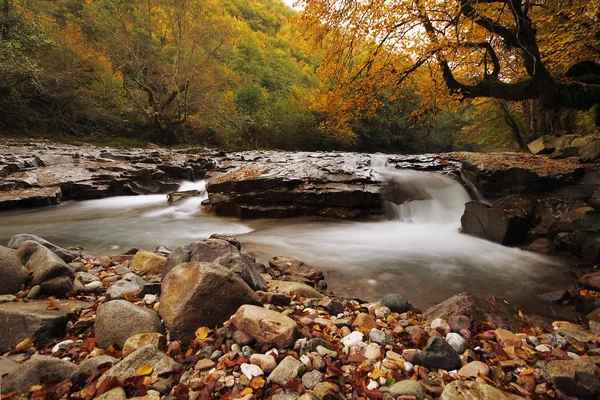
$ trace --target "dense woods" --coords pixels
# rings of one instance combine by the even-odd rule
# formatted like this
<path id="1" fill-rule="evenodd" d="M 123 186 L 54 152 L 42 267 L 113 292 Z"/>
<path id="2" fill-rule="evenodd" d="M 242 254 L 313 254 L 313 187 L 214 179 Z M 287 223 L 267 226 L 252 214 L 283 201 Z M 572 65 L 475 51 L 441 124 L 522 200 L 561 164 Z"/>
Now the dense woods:
<path id="1" fill-rule="evenodd" d="M 35 0 L 2 0 L 0 10 L 0 132 L 21 135 L 69 135 L 86 141 L 118 136 L 165 144 L 197 144 L 228 148 L 333 149 L 412 152 L 453 150 L 458 148 L 517 149 L 543 134 L 584 133 L 594 130 L 594 108 L 598 100 L 598 67 L 600 43 L 599 7 L 595 2 L 575 1 L 567 5 L 551 0 L 530 4 L 505 0 L 470 2 L 401 1 L 391 4 L 381 1 L 343 1 L 335 8 L 320 0 L 304 0 L 298 4 L 306 11 L 299 14 L 279 0 L 176 1 L 172 0 L 62 0 L 50 2 Z"/>

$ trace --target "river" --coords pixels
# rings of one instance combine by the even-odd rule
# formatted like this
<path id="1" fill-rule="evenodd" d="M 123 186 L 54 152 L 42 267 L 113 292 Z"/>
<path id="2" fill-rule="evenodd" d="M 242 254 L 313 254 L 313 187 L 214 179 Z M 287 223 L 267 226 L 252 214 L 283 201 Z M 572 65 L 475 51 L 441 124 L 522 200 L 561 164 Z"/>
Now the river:
<path id="1" fill-rule="evenodd" d="M 563 273 L 564 268 L 557 259 L 501 245 L 459 233 L 460 217 L 470 196 L 461 184 L 445 175 L 427 172 L 391 169 L 385 166 L 385 158 L 373 156 L 372 167 L 399 192 L 394 197 L 410 200 L 399 204 L 386 202 L 387 219 L 346 221 L 308 219 L 262 220 L 242 221 L 214 216 L 201 209 L 200 202 L 207 197 L 192 198 L 168 207 L 165 195 L 121 197 L 66 203 L 48 208 L 0 213 L 0 243 L 6 244 L 12 235 L 20 233 L 33 233 L 61 246 L 79 245 L 95 255 L 115 254 L 136 246 L 153 251 L 160 244 L 171 248 L 218 233 L 234 235 L 242 242 L 243 248 L 265 264 L 270 257 L 278 255 L 297 258 L 323 270 L 330 289 L 342 296 L 374 301 L 386 293 L 403 292 L 412 303 L 424 309 L 461 291 L 469 291 L 503 296 L 529 310 L 544 314 L 545 307 L 536 301 L 535 294 L 567 286 L 567 279 Z M 197 189 L 204 192 L 205 182 L 185 182 L 179 190 Z"/>

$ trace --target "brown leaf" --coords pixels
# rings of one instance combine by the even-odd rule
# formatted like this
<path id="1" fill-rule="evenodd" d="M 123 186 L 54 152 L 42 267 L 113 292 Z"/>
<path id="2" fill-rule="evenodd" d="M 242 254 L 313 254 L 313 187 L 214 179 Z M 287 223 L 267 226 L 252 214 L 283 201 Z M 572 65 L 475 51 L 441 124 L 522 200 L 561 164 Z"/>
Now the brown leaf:
<path id="1" fill-rule="evenodd" d="M 113 376 L 108 376 L 110 377 L 105 378 L 97 389 L 96 392 L 96 396 L 99 396 L 117 387 L 121 386 L 117 378 Z"/>

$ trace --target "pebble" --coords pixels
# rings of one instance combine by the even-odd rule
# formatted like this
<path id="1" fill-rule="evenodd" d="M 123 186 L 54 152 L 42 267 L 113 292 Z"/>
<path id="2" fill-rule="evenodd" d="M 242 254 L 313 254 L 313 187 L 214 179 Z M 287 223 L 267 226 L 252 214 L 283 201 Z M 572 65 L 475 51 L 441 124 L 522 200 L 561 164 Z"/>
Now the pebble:
<path id="1" fill-rule="evenodd" d="M 324 357 L 328 356 L 332 358 L 337 358 L 338 355 L 337 352 L 330 350 L 320 345 L 316 347 L 316 349 L 317 353 L 321 356 Z"/>
<path id="2" fill-rule="evenodd" d="M 446 340 L 452 347 L 457 353 L 462 354 L 468 347 L 468 341 L 459 334 L 454 332 L 449 332 L 446 336 Z"/>
<path id="3" fill-rule="evenodd" d="M 488 365 L 482 362 L 478 361 L 473 361 L 463 366 L 458 372 L 458 375 L 465 377 L 471 377 L 476 378 L 480 375 L 488 376 L 490 372 L 490 369 Z"/>
<path id="4" fill-rule="evenodd" d="M 305 388 L 309 390 L 311 390 L 318 384 L 322 381 L 322 375 L 319 371 L 315 370 L 305 373 L 302 377 L 302 382 Z"/>
<path id="5" fill-rule="evenodd" d="M 37 286 L 33 286 L 29 292 L 26 297 L 26 299 L 32 300 L 36 299 L 40 297 L 42 293 L 42 290 L 40 285 L 35 285 Z"/>
<path id="6" fill-rule="evenodd" d="M 390 395 L 396 398 L 396 397 L 404 395 L 414 396 L 418 400 L 424 400 L 425 394 L 423 387 L 418 382 L 411 380 L 404 380 L 399 382 L 398 382 L 391 386 L 389 392 Z"/>
<path id="7" fill-rule="evenodd" d="M 390 335 L 383 331 L 378 329 L 372 329 L 369 334 L 369 336 L 370 340 L 380 345 L 392 345 L 394 344 L 394 340 Z"/>
<path id="8" fill-rule="evenodd" d="M 263 371 L 268 373 L 272 371 L 276 368 L 277 364 L 275 359 L 273 356 L 269 355 L 258 354 L 254 354 L 250 356 L 250 362 L 255 365 L 259 366 Z"/>
<path id="9" fill-rule="evenodd" d="M 431 323 L 431 328 L 437 331 L 441 334 L 445 336 L 449 333 L 451 332 L 451 330 L 450 326 L 446 321 L 441 318 L 435 318 Z"/>
<path id="10" fill-rule="evenodd" d="M 347 355 L 349 350 L 349 349 L 357 345 L 362 342 L 363 342 L 364 335 L 360 332 L 356 331 L 353 331 L 348 335 L 342 338 L 341 342 L 344 347 L 344 351 Z"/>
<path id="11" fill-rule="evenodd" d="M 242 374 L 244 374 L 250 381 L 253 377 L 257 376 L 264 375 L 264 373 L 262 369 L 257 365 L 244 363 L 240 367 Z"/>
<path id="12" fill-rule="evenodd" d="M 380 346 L 374 343 L 369 343 L 371 344 L 368 344 L 364 354 L 365 358 L 369 359 L 373 361 L 376 361 L 381 358 L 381 350 Z"/>
<path id="13" fill-rule="evenodd" d="M 552 351 L 552 350 L 548 345 L 544 344 L 540 344 L 535 347 L 535 350 L 539 352 L 548 352 Z"/>
<path id="14" fill-rule="evenodd" d="M 216 364 L 215 363 L 215 362 L 209 359 L 199 359 L 195 365 L 194 369 L 197 371 L 203 371 L 212 369 Z"/>

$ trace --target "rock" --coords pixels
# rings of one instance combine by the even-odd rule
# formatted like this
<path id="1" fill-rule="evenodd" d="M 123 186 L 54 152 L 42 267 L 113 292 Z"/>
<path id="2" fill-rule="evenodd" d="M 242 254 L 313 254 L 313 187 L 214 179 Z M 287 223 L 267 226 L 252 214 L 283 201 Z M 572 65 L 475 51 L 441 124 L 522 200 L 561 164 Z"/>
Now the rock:
<path id="1" fill-rule="evenodd" d="M 495 336 L 498 343 L 503 347 L 507 347 L 511 346 L 516 347 L 522 347 L 522 341 L 520 337 L 513 333 L 507 330 L 499 328 L 494 331 Z"/>
<path id="2" fill-rule="evenodd" d="M 574 396 L 592 396 L 600 393 L 600 370 L 594 361 L 590 359 L 581 358 L 574 360 L 557 360 L 551 361 L 547 364 L 546 369 L 554 383 L 559 390 L 567 395 Z"/>
<path id="3" fill-rule="evenodd" d="M 127 400 L 126 392 L 125 391 L 122 387 L 117 387 L 101 395 L 94 398 L 94 400 Z"/>
<path id="4" fill-rule="evenodd" d="M 451 330 L 450 326 L 444 319 L 440 318 L 437 318 L 432 321 L 431 321 L 430 325 L 431 329 L 435 330 L 443 336 L 446 336 Z"/>
<path id="5" fill-rule="evenodd" d="M 6 294 L 4 295 L 0 295 L 0 304 L 6 303 L 14 301 L 17 297 L 13 295 Z"/>
<path id="6" fill-rule="evenodd" d="M 373 316 L 369 314 L 365 313 L 359 313 L 355 319 L 353 323 L 353 326 L 359 328 L 369 331 L 376 328 L 377 326 L 376 322 Z"/>
<path id="7" fill-rule="evenodd" d="M 166 257 L 147 251 L 142 250 L 137 252 L 131 261 L 130 268 L 135 272 L 140 274 L 157 275 L 161 275 L 163 271 L 166 261 Z"/>
<path id="8" fill-rule="evenodd" d="M 32 281 L 32 285 L 41 285 L 43 291 L 49 295 L 64 296 L 73 289 L 72 284 L 74 277 L 74 273 L 70 267 L 59 257 L 47 248 L 33 241 L 23 241 L 18 247 L 16 251 L 17 256 L 27 269 L 33 272 Z M 53 281 L 47 283 L 45 288 L 42 284 L 48 281 Z"/>
<path id="9" fill-rule="evenodd" d="M 165 333 L 157 313 L 144 307 L 136 305 L 126 300 L 112 300 L 99 306 L 96 313 L 95 327 L 96 341 L 98 347 L 102 348 L 106 348 L 111 345 L 121 348 L 128 339 L 135 335 L 143 333 Z"/>
<path id="10" fill-rule="evenodd" d="M 176 248 L 167 258 L 163 274 L 163 279 L 176 266 L 182 263 L 191 262 L 196 262 L 215 263 L 219 264 L 235 273 L 254 290 L 265 290 L 267 286 L 264 280 L 257 271 L 253 262 L 247 255 L 241 252 L 234 246 L 225 240 L 215 239 L 207 239 Z"/>
<path id="11" fill-rule="evenodd" d="M 264 373 L 262 369 L 258 366 L 254 364 L 249 364 L 245 363 L 240 366 L 241 373 L 242 372 L 250 381 L 253 377 L 257 376 L 264 375 Z"/>
<path id="12" fill-rule="evenodd" d="M 507 300 L 495 296 L 474 294 L 463 292 L 448 299 L 441 303 L 426 310 L 423 315 L 424 319 L 430 321 L 436 318 L 441 318 L 450 321 L 452 317 L 461 315 L 468 317 L 471 322 L 484 321 L 491 323 L 493 326 L 506 328 L 512 331 L 519 331 L 522 325 L 522 323 L 518 317 L 518 310 L 515 306 L 511 306 Z"/>
<path id="13" fill-rule="evenodd" d="M 488 365 L 480 361 L 473 361 L 463 366 L 458 372 L 458 375 L 462 377 L 469 378 L 476 378 L 481 375 L 488 376 L 490 372 L 490 369 Z"/>
<path id="14" fill-rule="evenodd" d="M 547 238 L 539 238 L 527 246 L 523 247 L 523 250 L 542 253 L 547 254 L 552 254 L 556 251 L 554 241 Z"/>
<path id="15" fill-rule="evenodd" d="M 418 400 L 423 400 L 425 397 L 425 392 L 422 386 L 418 382 L 411 380 L 403 380 L 392 385 L 389 390 L 389 394 L 395 398 L 403 395 L 414 396 Z"/>
<path id="16" fill-rule="evenodd" d="M 592 272 L 594 273 L 590 273 L 586 274 L 579 278 L 578 283 L 591 289 L 598 291 L 600 290 L 600 272 Z"/>
<path id="17" fill-rule="evenodd" d="M 296 378 L 299 372 L 299 369 L 304 367 L 303 363 L 291 356 L 286 356 L 279 364 L 270 374 L 267 379 L 268 382 L 272 382 L 283 386 L 287 383 L 289 379 Z"/>
<path id="18" fill-rule="evenodd" d="M 369 334 L 369 336 L 370 340 L 380 345 L 393 345 L 394 341 L 393 337 L 383 331 L 382 331 L 378 329 L 372 329 Z"/>
<path id="19" fill-rule="evenodd" d="M 50 301 L 22 302 L 16 302 L 0 304 L 0 348 L 0 353 L 9 351 L 14 349 L 16 345 L 25 339 L 30 339 L 35 342 L 48 340 L 62 336 L 66 330 L 67 323 L 71 320 L 76 318 L 75 311 L 82 308 L 89 307 L 88 303 L 77 301 L 70 301 L 58 300 L 53 303 L 53 307 L 48 308 L 51 304 Z"/>
<path id="20" fill-rule="evenodd" d="M 290 295 L 294 294 L 301 297 L 312 298 L 322 298 L 323 295 L 311 287 L 305 284 L 298 282 L 288 281 L 272 280 L 268 282 L 268 290 L 272 292 L 280 292 L 285 294 Z"/>
<path id="21" fill-rule="evenodd" d="M 446 335 L 446 340 L 451 347 L 459 354 L 462 354 L 468 347 L 468 343 L 466 339 L 464 338 L 459 334 L 454 332 L 451 332 Z"/>
<path id="22" fill-rule="evenodd" d="M 270 259 L 269 264 L 270 269 L 268 271 L 272 276 L 287 275 L 292 275 L 301 277 L 315 283 L 324 279 L 323 273 L 315 268 L 300 261 L 286 257 L 277 256 Z"/>
<path id="23" fill-rule="evenodd" d="M 283 348 L 293 345 L 298 334 L 298 328 L 296 323 L 293 319 L 275 311 L 268 310 L 264 308 L 251 305 L 242 305 L 231 318 L 232 322 L 238 329 L 242 329 L 256 339 L 259 343 L 273 345 L 279 348 Z"/>
<path id="24" fill-rule="evenodd" d="M 206 359 L 199 359 L 195 365 L 194 370 L 199 371 L 206 371 L 212 369 L 216 365 L 214 361 L 204 358 Z"/>
<path id="25" fill-rule="evenodd" d="M 201 326 L 213 327 L 224 322 L 243 304 L 260 304 L 260 299 L 245 282 L 230 270 L 218 264 L 191 262 L 174 267 L 163 280 L 159 311 L 169 329 L 172 339 L 187 342 L 194 338 L 194 332 Z"/>
<path id="26" fill-rule="evenodd" d="M 315 370 L 305 373 L 302 377 L 302 382 L 304 386 L 307 390 L 311 390 L 318 384 L 322 382 L 322 375 L 319 371 Z"/>
<path id="27" fill-rule="evenodd" d="M 458 380 L 452 382 L 445 386 L 440 398 L 440 400 L 511 400 L 520 400 L 524 399 L 523 397 L 502 391 L 493 387 L 493 386 L 475 381 L 462 381 Z"/>
<path id="28" fill-rule="evenodd" d="M 128 356 L 103 374 L 99 379 L 97 385 L 100 386 L 103 381 L 108 377 L 112 376 L 116 377 L 118 381 L 122 383 L 127 379 L 136 376 L 136 372 L 140 367 L 149 365 L 153 367 L 150 376 L 156 376 L 175 371 L 179 368 L 179 365 L 169 357 L 160 351 L 156 346 L 149 344 L 139 349 Z"/>
<path id="29" fill-rule="evenodd" d="M 75 275 L 75 279 L 80 281 L 83 285 L 93 282 L 100 281 L 100 279 L 94 275 L 86 272 L 76 272 Z"/>
<path id="30" fill-rule="evenodd" d="M 579 149 L 579 154 L 581 161 L 585 163 L 597 161 L 600 157 L 600 140 L 596 139 L 595 140 L 591 140 L 585 144 L 581 146 L 580 151 Z"/>
<path id="31" fill-rule="evenodd" d="M 227 241 L 229 243 L 235 247 L 239 250 L 241 250 L 241 243 L 234 237 L 229 235 L 221 234 L 213 234 L 208 238 L 213 239 L 218 239 Z"/>
<path id="32" fill-rule="evenodd" d="M 0 356 L 0 379 L 9 374 L 20 369 L 20 364 L 7 357 L 4 357 Z"/>
<path id="33" fill-rule="evenodd" d="M 146 345 L 151 344 L 155 345 L 161 351 L 166 352 L 167 348 L 167 342 L 166 338 L 163 334 L 154 332 L 156 333 L 142 333 L 129 337 L 125 342 L 123 346 L 122 352 L 122 356 L 125 357 L 142 347 Z"/>
<path id="34" fill-rule="evenodd" d="M 564 289 L 558 289 L 553 291 L 541 294 L 536 295 L 537 299 L 543 302 L 550 303 L 557 302 L 562 300 L 568 296 L 568 291 Z"/>
<path id="35" fill-rule="evenodd" d="M 452 370 L 460 368 L 461 362 L 459 355 L 445 340 L 439 337 L 431 337 L 428 342 L 427 345 L 419 355 L 419 359 L 422 365 L 428 367 L 445 369 L 446 370 Z"/>
<path id="36" fill-rule="evenodd" d="M 18 257 L 14 253 L 13 251 L 6 247 L 0 246 L 0 275 L 2 278 L 0 281 L 0 295 L 9 294 L 15 294 L 20 291 L 22 285 L 26 282 L 29 277 L 29 272 L 22 264 Z"/>
<path id="37" fill-rule="evenodd" d="M 535 155 L 546 154 L 550 154 L 555 150 L 554 143 L 558 139 L 554 136 L 548 135 L 544 135 L 539 138 L 531 142 L 527 146 L 531 153 Z"/>
<path id="38" fill-rule="evenodd" d="M 314 395 L 320 400 L 325 400 L 336 399 L 340 398 L 339 394 L 340 388 L 336 384 L 331 382 L 325 381 L 317 384 L 313 390 Z"/>
<path id="39" fill-rule="evenodd" d="M 321 307 L 327 311 L 330 315 L 335 316 L 343 312 L 344 310 L 344 305 L 338 301 L 332 299 L 328 297 L 323 297 L 317 306 Z"/>
<path id="40" fill-rule="evenodd" d="M 40 285 L 36 285 L 32 287 L 26 297 L 26 299 L 30 300 L 34 300 L 39 298 L 42 294 L 42 289 Z"/>
<path id="41" fill-rule="evenodd" d="M 524 241 L 527 232 L 532 226 L 535 221 L 535 215 L 536 201 L 529 196 L 521 195 L 512 195 L 500 199 L 493 203 L 491 207 L 483 203 L 476 201 L 467 202 L 465 206 L 465 211 L 461 219 L 462 232 L 468 234 L 479 237 L 498 243 L 506 245 L 518 244 Z"/>
<path id="42" fill-rule="evenodd" d="M 2 392 L 6 393 L 14 391 L 18 393 L 27 394 L 31 386 L 42 384 L 48 377 L 58 377 L 62 380 L 72 378 L 77 372 L 77 366 L 71 362 L 48 356 L 36 355 L 26 362 L 16 371 L 8 375 L 2 379 Z"/>
<path id="43" fill-rule="evenodd" d="M 113 284 L 106 290 L 106 295 L 110 300 L 123 299 L 128 295 L 135 296 L 139 295 L 140 291 L 145 287 L 146 281 L 133 273 L 127 273 L 118 281 Z"/>
<path id="44" fill-rule="evenodd" d="M 264 372 L 268 373 L 272 371 L 276 368 L 277 364 L 275 359 L 272 355 L 254 354 L 250 356 L 250 361 L 251 363 L 259 366 Z"/>
<path id="45" fill-rule="evenodd" d="M 596 212 L 600 212 L 600 189 L 596 189 L 588 201 L 588 205 L 592 207 Z"/>
<path id="46" fill-rule="evenodd" d="M 399 314 L 406 312 L 410 310 L 411 306 L 407 299 L 403 295 L 399 294 L 387 294 L 381 299 L 380 304 L 381 306 L 388 307 L 392 312 L 401 313 Z"/>
<path id="47" fill-rule="evenodd" d="M 45 247 L 54 253 L 62 259 L 66 263 L 70 263 L 74 261 L 78 257 L 78 253 L 57 246 L 38 236 L 30 234 L 19 234 L 11 237 L 8 243 L 8 247 L 13 249 L 17 249 L 22 242 L 27 241 L 33 241 Z"/>
<path id="48" fill-rule="evenodd" d="M 117 363 L 117 359 L 107 355 L 99 355 L 101 356 L 92 357 L 87 359 L 79 365 L 78 374 L 88 376 L 92 375 L 98 371 L 99 367 L 104 367 L 102 368 L 111 367 Z"/>

